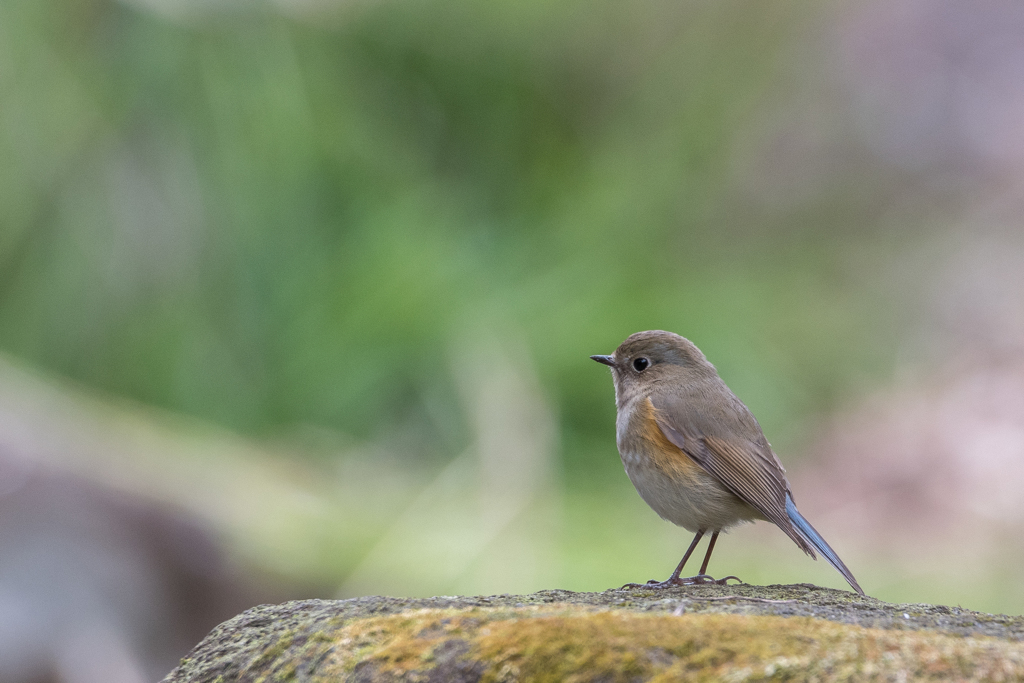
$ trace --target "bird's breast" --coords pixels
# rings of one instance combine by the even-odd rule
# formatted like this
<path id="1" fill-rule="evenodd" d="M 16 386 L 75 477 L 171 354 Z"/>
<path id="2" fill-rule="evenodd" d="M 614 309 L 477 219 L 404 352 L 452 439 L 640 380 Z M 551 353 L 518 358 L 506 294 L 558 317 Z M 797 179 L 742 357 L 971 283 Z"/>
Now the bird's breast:
<path id="1" fill-rule="evenodd" d="M 642 463 L 657 470 L 674 479 L 687 480 L 708 474 L 678 447 L 667 439 L 658 424 L 656 418 L 657 412 L 649 398 L 645 397 L 624 408 L 617 416 L 617 445 L 624 463 L 627 467 Z"/>
<path id="2" fill-rule="evenodd" d="M 721 530 L 752 517 L 752 510 L 729 491 L 716 478 L 701 467 L 685 453 L 666 438 L 657 423 L 655 409 L 649 398 L 643 398 L 621 408 L 617 417 L 617 444 L 626 473 L 645 502 L 663 518 L 690 530 Z"/>

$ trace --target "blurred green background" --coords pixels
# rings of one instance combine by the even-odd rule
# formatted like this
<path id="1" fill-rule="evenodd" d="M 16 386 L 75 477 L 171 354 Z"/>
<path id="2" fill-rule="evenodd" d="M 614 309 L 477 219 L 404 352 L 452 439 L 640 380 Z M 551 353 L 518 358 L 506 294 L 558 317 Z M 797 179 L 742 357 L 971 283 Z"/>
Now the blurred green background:
<path id="1" fill-rule="evenodd" d="M 610 352 L 632 331 L 666 328 L 693 339 L 757 416 L 792 477 L 801 508 L 840 552 L 869 594 L 888 600 L 940 602 L 999 612 L 1021 612 L 1019 518 L 993 512 L 1008 540 L 968 550 L 949 525 L 912 526 L 969 494 L 939 487 L 938 501 L 862 525 L 850 500 L 917 500 L 915 477 L 946 467 L 891 465 L 914 447 L 887 440 L 878 470 L 855 448 L 838 460 L 828 435 L 866 432 L 842 417 L 882 401 L 893 420 L 935 398 L 963 369 L 1019 364 L 1021 330 L 1007 326 L 1022 265 L 1015 189 L 1024 178 L 1019 129 L 1003 104 L 1021 91 L 1018 12 L 1003 3 L 907 3 L 807 2 L 619 3 L 151 0 L 8 0 L 0 6 L 0 347 L 4 354 L 2 435 L 8 453 L 171 508 L 202 523 L 240 568 L 295 595 L 498 593 L 554 588 L 597 590 L 669 574 L 690 538 L 645 507 L 624 475 L 615 449 L 612 380 L 588 355 Z M 723 538 L 711 568 L 756 583 L 806 581 L 844 588 L 840 576 L 805 557 L 776 530 L 763 523 Z M 1010 446 L 1008 465 L 984 475 L 1017 481 L 1024 450 Z M 1004 49 L 987 60 L 955 56 L 962 44 Z M 842 494 L 843 472 L 857 472 L 862 488 Z M 911 545 L 882 534 L 916 528 Z M 952 71 L 986 87 L 963 90 Z M 1015 407 L 1004 424 L 1023 429 Z"/>

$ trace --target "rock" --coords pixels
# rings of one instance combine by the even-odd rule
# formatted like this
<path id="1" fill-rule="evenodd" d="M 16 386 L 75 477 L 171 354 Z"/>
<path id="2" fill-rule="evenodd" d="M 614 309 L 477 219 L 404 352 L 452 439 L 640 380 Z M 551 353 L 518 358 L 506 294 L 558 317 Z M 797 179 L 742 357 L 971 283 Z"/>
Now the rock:
<path id="1" fill-rule="evenodd" d="M 479 681 L 602 681 L 764 679 L 807 680 L 1018 680 L 1024 677 L 1024 617 L 993 616 L 965 609 L 923 604 L 892 604 L 842 591 L 805 584 L 763 587 L 703 585 L 668 589 L 630 588 L 588 594 L 554 590 L 519 596 L 404 598 L 368 597 L 334 601 L 310 600 L 255 607 L 217 627 L 164 679 L 164 683 L 226 683 L 232 681 L 410 681 L 472 683 Z"/>

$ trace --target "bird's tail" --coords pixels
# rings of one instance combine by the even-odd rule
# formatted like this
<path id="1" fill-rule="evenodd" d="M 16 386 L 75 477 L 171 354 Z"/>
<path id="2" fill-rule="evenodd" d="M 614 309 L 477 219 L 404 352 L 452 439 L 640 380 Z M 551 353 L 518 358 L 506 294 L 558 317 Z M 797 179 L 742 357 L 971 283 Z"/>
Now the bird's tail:
<path id="1" fill-rule="evenodd" d="M 863 591 L 850 571 L 829 545 L 805 518 L 799 512 L 788 492 L 786 498 L 786 512 L 796 531 L 823 556 L 848 582 L 857 593 L 864 595 Z"/>

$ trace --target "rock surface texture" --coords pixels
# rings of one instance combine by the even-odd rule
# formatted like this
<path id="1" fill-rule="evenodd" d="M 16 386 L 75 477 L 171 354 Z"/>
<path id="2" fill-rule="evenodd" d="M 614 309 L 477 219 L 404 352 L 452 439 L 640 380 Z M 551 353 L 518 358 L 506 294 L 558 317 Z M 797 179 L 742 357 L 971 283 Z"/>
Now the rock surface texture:
<path id="1" fill-rule="evenodd" d="M 511 681 L 583 681 L 859 680 L 1024 680 L 1024 617 L 995 616 L 958 608 L 919 604 L 893 604 L 805 584 L 763 587 L 706 585 L 665 589 L 629 588 L 590 594 L 555 590 L 520 596 L 401 598 L 369 597 L 334 601 L 312 600 L 253 608 L 217 627 L 164 679 L 164 683 L 226 683 L 234 681 L 358 682 L 411 681 L 465 683 Z"/>

